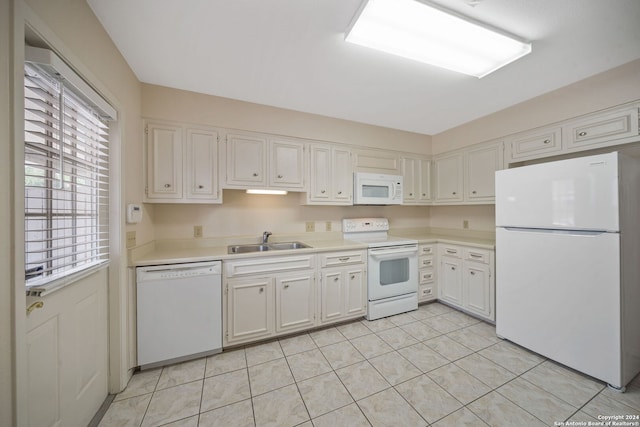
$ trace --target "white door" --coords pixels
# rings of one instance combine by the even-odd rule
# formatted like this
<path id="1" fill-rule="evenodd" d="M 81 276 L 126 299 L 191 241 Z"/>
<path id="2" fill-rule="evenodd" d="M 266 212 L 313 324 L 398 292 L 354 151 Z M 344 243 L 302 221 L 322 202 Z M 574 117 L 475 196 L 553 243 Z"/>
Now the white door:
<path id="1" fill-rule="evenodd" d="M 465 196 L 469 201 L 480 200 L 494 200 L 495 196 L 495 171 L 502 169 L 502 144 L 497 144 L 475 150 L 469 151 L 466 156 L 467 163 L 465 170 L 466 174 L 465 181 Z"/>
<path id="2" fill-rule="evenodd" d="M 462 306 L 462 263 L 460 259 L 449 257 L 442 257 L 440 263 L 438 274 L 439 282 L 439 296 L 443 299 L 459 306 Z"/>
<path id="3" fill-rule="evenodd" d="M 45 305 L 27 315 L 27 393 L 28 398 L 27 411 L 28 427 L 48 427 L 87 426 L 107 396 L 108 353 L 107 294 L 107 268 L 64 288 L 47 296 L 37 298 L 27 297 L 28 303 L 42 301 Z"/>
<path id="4" fill-rule="evenodd" d="M 322 145 L 312 145 L 310 149 L 311 156 L 310 167 L 310 190 L 309 194 L 310 200 L 323 202 L 330 200 L 332 195 L 331 178 L 331 169 L 332 165 L 331 160 L 331 147 Z"/>
<path id="5" fill-rule="evenodd" d="M 227 286 L 227 341 L 231 343 L 251 340 L 270 336 L 273 332 L 273 279 L 269 277 L 229 279 Z"/>
<path id="6" fill-rule="evenodd" d="M 485 317 L 491 317 L 491 311 L 490 298 L 492 294 L 490 284 L 490 269 L 488 265 L 474 262 L 469 262 L 465 261 L 463 264 L 463 307 L 471 311 L 479 314 Z"/>
<path id="7" fill-rule="evenodd" d="M 445 202 L 462 201 L 463 197 L 462 190 L 463 179 L 462 158 L 461 154 L 456 154 L 434 159 L 435 193 L 435 198 L 436 202 Z"/>
<path id="8" fill-rule="evenodd" d="M 366 291 L 365 274 L 363 267 L 354 267 L 345 269 L 345 275 L 344 282 L 346 283 L 345 294 L 345 316 L 349 316 L 366 315 L 366 303 L 367 295 Z"/>
<path id="9" fill-rule="evenodd" d="M 344 282 L 343 274 L 341 269 L 324 269 L 321 273 L 321 322 L 327 322 L 340 319 L 343 315 Z"/>
<path id="10" fill-rule="evenodd" d="M 413 158 L 401 158 L 403 182 L 403 203 L 414 203 L 418 199 L 419 183 L 415 177 L 419 176 L 418 161 Z"/>
<path id="11" fill-rule="evenodd" d="M 304 187 L 304 144 L 290 141 L 272 140 L 270 148 L 271 153 L 270 172 L 270 186 L 300 189 Z"/>
<path id="12" fill-rule="evenodd" d="M 498 228 L 496 234 L 496 322 L 498 335 L 561 363 L 616 386 L 621 386 L 621 337 L 620 236 L 616 233 L 580 233 L 523 231 Z"/>
<path id="13" fill-rule="evenodd" d="M 421 159 L 418 161 L 419 169 L 419 184 L 418 182 L 419 192 L 420 192 L 418 198 L 419 202 L 423 203 L 431 201 L 431 161 L 427 159 Z"/>
<path id="14" fill-rule="evenodd" d="M 266 139 L 255 136 L 238 135 L 230 134 L 227 138 L 226 156 L 227 174 L 226 184 L 242 186 L 251 185 L 265 186 L 267 184 L 266 169 L 267 162 L 266 155 L 267 143 Z"/>
<path id="15" fill-rule="evenodd" d="M 332 176 L 332 196 L 334 201 L 341 203 L 350 203 L 352 199 L 353 183 L 353 175 L 351 161 L 351 154 L 349 150 L 334 148 L 332 150 Z"/>

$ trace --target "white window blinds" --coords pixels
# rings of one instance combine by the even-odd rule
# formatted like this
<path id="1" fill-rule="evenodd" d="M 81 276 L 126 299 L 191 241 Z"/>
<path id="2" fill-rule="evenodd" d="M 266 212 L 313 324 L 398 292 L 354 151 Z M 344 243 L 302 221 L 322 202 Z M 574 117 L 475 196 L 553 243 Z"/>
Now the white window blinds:
<path id="1" fill-rule="evenodd" d="M 106 262 L 109 257 L 108 205 L 109 201 L 109 118 L 86 101 L 86 94 L 77 93 L 74 86 L 66 84 L 64 75 L 56 74 L 38 64 L 26 62 L 24 83 L 25 225 L 25 281 L 30 292 L 38 294 L 66 283 L 77 274 Z"/>

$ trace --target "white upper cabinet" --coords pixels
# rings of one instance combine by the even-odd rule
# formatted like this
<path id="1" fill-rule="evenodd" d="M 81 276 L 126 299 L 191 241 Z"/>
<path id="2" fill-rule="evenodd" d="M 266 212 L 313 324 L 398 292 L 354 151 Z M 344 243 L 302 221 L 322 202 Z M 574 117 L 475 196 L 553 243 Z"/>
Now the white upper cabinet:
<path id="1" fill-rule="evenodd" d="M 304 151 L 305 145 L 299 142 L 282 139 L 270 139 L 270 149 L 271 157 L 270 162 L 269 185 L 272 187 L 281 187 L 304 189 Z"/>
<path id="2" fill-rule="evenodd" d="M 247 186 L 252 186 L 252 188 L 262 187 L 266 187 L 267 183 L 267 159 L 266 155 L 267 147 L 267 141 L 266 137 L 240 134 L 228 134 L 226 140 L 226 186 L 233 187 L 247 188 Z"/>
<path id="3" fill-rule="evenodd" d="M 431 160 L 415 155 L 413 156 L 402 156 L 401 161 L 403 180 L 403 204 L 430 204 L 431 200 Z"/>
<path id="4" fill-rule="evenodd" d="M 309 204 L 344 205 L 352 205 L 353 176 L 351 162 L 351 154 L 348 149 L 328 144 L 314 144 L 310 145 L 309 189 L 305 202 Z"/>
<path id="5" fill-rule="evenodd" d="M 503 147 L 502 143 L 491 144 L 466 152 L 465 157 L 464 196 L 465 200 L 471 202 L 495 202 L 495 171 L 503 169 Z"/>
<path id="6" fill-rule="evenodd" d="M 358 148 L 354 148 L 352 151 L 353 157 L 353 171 L 358 172 L 381 173 L 395 175 L 401 175 L 401 167 L 399 153 L 395 151 Z"/>
<path id="7" fill-rule="evenodd" d="M 435 202 L 463 202 L 463 156 L 460 152 L 455 154 L 445 154 L 434 158 L 434 190 Z"/>
<path id="8" fill-rule="evenodd" d="M 202 128 L 184 124 L 155 121 L 147 121 L 145 125 L 146 141 L 145 145 L 146 155 L 146 184 L 145 201 L 153 203 L 221 203 L 218 181 L 218 131 L 212 128 Z"/>
<path id="9" fill-rule="evenodd" d="M 562 149 L 562 134 L 560 126 L 553 126 L 525 132 L 510 136 L 506 138 L 506 142 L 508 149 L 508 155 L 511 161 L 522 161 L 552 155 L 559 154 Z"/>
<path id="10" fill-rule="evenodd" d="M 236 188 L 240 189 L 257 188 L 274 188 L 295 191 L 303 191 L 305 186 L 304 177 L 305 166 L 304 157 L 305 143 L 291 139 L 259 134 L 231 133 L 226 136 L 226 173 L 225 188 Z"/>
<path id="11" fill-rule="evenodd" d="M 183 193 L 182 182 L 183 167 L 182 162 L 183 144 L 182 140 L 183 134 L 182 127 L 165 123 L 149 122 L 145 129 L 146 136 L 147 166 L 147 198 L 152 199 L 181 199 Z"/>

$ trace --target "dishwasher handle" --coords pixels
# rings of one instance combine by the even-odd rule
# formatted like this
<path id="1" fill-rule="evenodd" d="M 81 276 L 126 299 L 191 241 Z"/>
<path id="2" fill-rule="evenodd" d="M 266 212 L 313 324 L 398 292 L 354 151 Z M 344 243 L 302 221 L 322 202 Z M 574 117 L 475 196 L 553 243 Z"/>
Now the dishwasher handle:
<path id="1" fill-rule="evenodd" d="M 162 280 L 184 279 L 193 277 L 221 275 L 221 261 L 188 263 L 140 267 L 136 268 L 136 278 L 137 283 Z"/>

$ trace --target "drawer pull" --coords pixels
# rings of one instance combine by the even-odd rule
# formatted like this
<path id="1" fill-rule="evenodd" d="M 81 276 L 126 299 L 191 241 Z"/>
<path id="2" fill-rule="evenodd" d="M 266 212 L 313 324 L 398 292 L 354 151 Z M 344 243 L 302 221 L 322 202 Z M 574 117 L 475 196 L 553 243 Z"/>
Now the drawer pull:
<path id="1" fill-rule="evenodd" d="M 548 144 L 552 141 L 549 139 L 545 139 L 543 142 L 543 144 Z"/>
<path id="2" fill-rule="evenodd" d="M 338 195 L 341 195 L 342 193 L 342 191 L 338 191 Z"/>
<path id="3" fill-rule="evenodd" d="M 457 250 L 447 249 L 446 252 L 450 254 L 456 254 L 457 252 Z"/>
<path id="4" fill-rule="evenodd" d="M 326 191 L 327 190 L 321 190 L 321 192 L 323 195 Z"/>
<path id="5" fill-rule="evenodd" d="M 409 196 L 413 196 L 413 193 L 409 193 Z"/>
<path id="6" fill-rule="evenodd" d="M 202 189 L 205 187 L 202 185 L 198 185 L 198 189 Z"/>
<path id="7" fill-rule="evenodd" d="M 470 271 L 471 276 L 472 275 L 475 275 L 476 274 L 475 271 Z"/>
<path id="8" fill-rule="evenodd" d="M 349 259 L 350 261 L 350 257 L 343 257 L 339 258 L 339 261 L 344 262 L 348 261 Z"/>
<path id="9" fill-rule="evenodd" d="M 581 136 L 582 137 L 587 135 L 587 132 L 583 131 L 581 132 L 580 133 L 579 131 L 578 136 Z"/>
<path id="10" fill-rule="evenodd" d="M 473 189 L 472 194 L 477 194 L 477 192 L 478 191 L 474 190 Z"/>
<path id="11" fill-rule="evenodd" d="M 285 289 L 289 288 L 290 285 L 289 284 L 285 284 L 284 286 L 284 290 Z"/>
<path id="12" fill-rule="evenodd" d="M 454 192 L 451 193 L 454 195 L 458 194 L 454 191 Z"/>
<path id="13" fill-rule="evenodd" d="M 171 186 L 171 184 L 165 184 L 164 187 L 166 188 L 170 188 Z"/>
<path id="14" fill-rule="evenodd" d="M 470 253 L 470 256 L 474 258 L 482 258 L 482 255 L 473 253 Z"/>
<path id="15" fill-rule="evenodd" d="M 277 175 L 277 178 L 282 179 L 283 177 L 283 175 Z"/>

